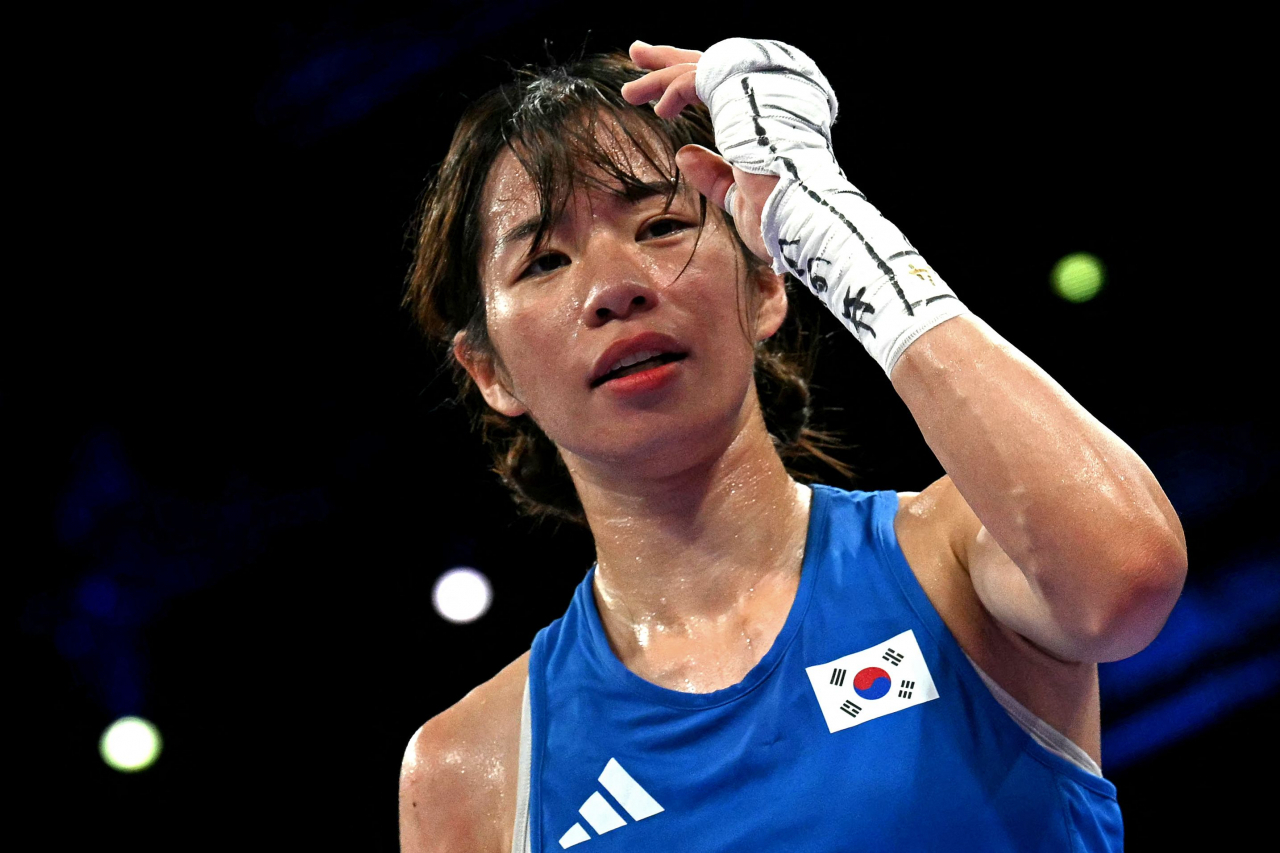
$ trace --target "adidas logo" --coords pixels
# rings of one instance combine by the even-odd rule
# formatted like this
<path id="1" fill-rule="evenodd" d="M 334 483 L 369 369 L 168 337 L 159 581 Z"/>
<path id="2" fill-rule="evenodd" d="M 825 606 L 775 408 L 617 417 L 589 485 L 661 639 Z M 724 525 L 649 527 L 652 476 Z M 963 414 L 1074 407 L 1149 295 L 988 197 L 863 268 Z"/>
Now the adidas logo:
<path id="1" fill-rule="evenodd" d="M 642 820 L 665 810 L 616 760 L 611 758 L 598 780 L 603 787 L 634 821 Z M 627 825 L 626 821 L 600 792 L 596 791 L 579 807 L 579 812 L 598 836 Z M 559 840 L 560 846 L 565 849 L 590 840 L 591 836 L 581 823 L 576 822 Z"/>

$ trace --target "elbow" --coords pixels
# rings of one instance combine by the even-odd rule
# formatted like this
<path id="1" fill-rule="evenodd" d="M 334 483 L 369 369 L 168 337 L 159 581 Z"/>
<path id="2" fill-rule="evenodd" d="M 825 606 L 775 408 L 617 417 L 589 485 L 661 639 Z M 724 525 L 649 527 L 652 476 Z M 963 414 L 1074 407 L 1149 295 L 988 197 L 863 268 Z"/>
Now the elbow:
<path id="1" fill-rule="evenodd" d="M 1187 553 L 1184 542 L 1170 538 L 1142 550 L 1140 557 L 1133 558 L 1112 576 L 1119 580 L 1108 593 L 1108 600 L 1099 607 L 1081 641 L 1090 649 L 1089 659 L 1100 663 L 1120 660 L 1141 652 L 1158 636 L 1182 592 L 1188 569 Z"/>

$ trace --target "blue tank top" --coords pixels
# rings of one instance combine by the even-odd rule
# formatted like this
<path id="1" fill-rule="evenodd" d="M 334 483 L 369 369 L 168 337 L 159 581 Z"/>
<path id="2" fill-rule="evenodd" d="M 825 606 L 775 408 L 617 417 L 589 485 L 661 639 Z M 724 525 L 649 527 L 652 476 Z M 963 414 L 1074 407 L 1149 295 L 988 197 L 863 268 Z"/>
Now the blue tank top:
<path id="1" fill-rule="evenodd" d="M 1042 747 L 1011 719 L 987 688 L 922 590 L 899 547 L 893 525 L 898 504 L 897 493 L 851 491 L 815 484 L 799 587 L 787 619 L 770 650 L 739 683 L 710 693 L 692 694 L 665 689 L 635 675 L 619 661 L 607 641 L 592 593 L 594 565 L 582 581 L 566 614 L 536 635 L 528 667 L 531 721 L 530 834 L 533 851 L 651 851 L 836 853 L 841 851 L 1121 851 L 1124 836 L 1114 785 Z"/>

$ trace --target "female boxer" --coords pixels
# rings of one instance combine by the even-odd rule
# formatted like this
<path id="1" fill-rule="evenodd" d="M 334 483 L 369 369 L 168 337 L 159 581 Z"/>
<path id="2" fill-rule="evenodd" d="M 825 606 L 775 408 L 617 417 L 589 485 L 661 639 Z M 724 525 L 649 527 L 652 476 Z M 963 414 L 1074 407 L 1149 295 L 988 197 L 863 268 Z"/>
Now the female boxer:
<path id="1" fill-rule="evenodd" d="M 485 435 L 498 453 L 497 468 L 525 510 L 586 523 L 597 552 L 565 615 L 539 633 L 529 651 L 416 732 L 406 751 L 399 790 L 403 851 L 649 850 L 718 851 L 1121 850 L 1123 829 L 1113 786 L 1101 773 L 1097 663 L 1133 655 L 1156 637 L 1179 594 L 1188 564 L 1181 526 L 1159 485 L 1136 454 L 965 305 L 905 237 L 866 200 L 834 158 L 830 131 L 840 107 L 829 82 L 801 50 L 778 42 L 731 38 L 701 52 L 635 43 L 629 57 L 597 57 L 523 77 L 477 102 L 463 118 L 426 204 L 408 300 L 427 332 L 450 344 L 464 395 L 483 398 Z M 807 398 L 770 348 L 788 313 L 790 280 L 824 303 L 883 369 L 947 473 L 921 493 L 865 492 L 797 482 L 781 459 L 805 441 Z M 907 120 L 873 103 L 845 109 L 844 121 L 860 132 L 910 132 Z M 980 272 L 1018 276 L 984 251 Z"/>

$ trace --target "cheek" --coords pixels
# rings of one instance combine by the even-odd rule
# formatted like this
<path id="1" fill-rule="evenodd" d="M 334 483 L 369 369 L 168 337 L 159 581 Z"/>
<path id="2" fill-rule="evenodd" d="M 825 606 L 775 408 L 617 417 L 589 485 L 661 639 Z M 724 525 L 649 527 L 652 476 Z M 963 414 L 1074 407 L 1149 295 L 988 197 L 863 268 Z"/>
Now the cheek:
<path id="1" fill-rule="evenodd" d="M 704 233 L 692 260 L 680 281 L 688 280 L 697 294 L 699 301 L 699 313 L 706 315 L 713 313 L 719 317 L 732 319 L 736 313 L 745 314 L 746 309 L 742 278 L 745 273 L 745 263 L 736 251 L 730 234 L 722 227 L 715 232 L 709 227 Z M 679 263 L 672 273 L 679 273 L 684 259 Z"/>
<path id="2" fill-rule="evenodd" d="M 554 306 L 545 306 L 504 294 L 492 299 L 487 310 L 490 334 L 493 344 L 502 358 L 506 371 L 519 396 L 535 388 L 539 377 L 548 374 L 554 354 L 564 351 L 565 334 L 562 326 L 557 326 L 560 309 Z"/>

